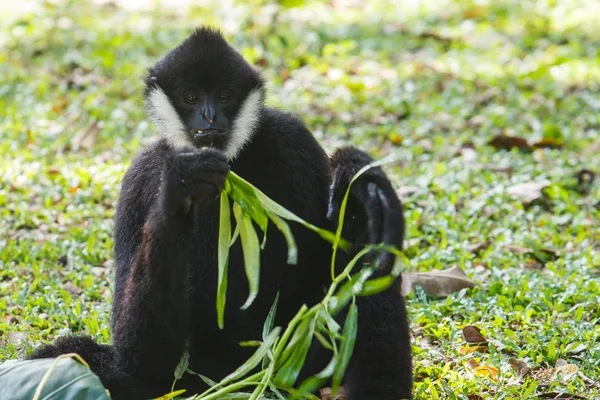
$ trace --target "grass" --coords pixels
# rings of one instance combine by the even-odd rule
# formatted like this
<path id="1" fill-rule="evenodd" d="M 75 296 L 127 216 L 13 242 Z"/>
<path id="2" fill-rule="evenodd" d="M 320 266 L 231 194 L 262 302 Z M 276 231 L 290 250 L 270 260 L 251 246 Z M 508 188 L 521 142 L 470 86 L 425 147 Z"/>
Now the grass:
<path id="1" fill-rule="evenodd" d="M 328 150 L 351 142 L 379 158 L 392 153 L 402 161 L 386 169 L 403 195 L 406 210 L 409 268 L 413 271 L 431 271 L 458 265 L 480 286 L 438 300 L 419 290 L 409 296 L 408 306 L 412 322 L 416 399 L 489 399 L 534 398 L 541 394 L 567 392 L 591 398 L 600 398 L 600 184 L 580 184 L 575 177 L 584 168 L 600 173 L 600 29 L 595 18 L 600 9 L 595 1 L 489 1 L 430 0 L 419 2 L 307 2 L 301 7 L 288 9 L 254 1 L 177 10 L 141 10 L 88 2 L 45 2 L 31 11 L 0 11 L 0 120 L 0 361 L 23 356 L 34 346 L 66 333 L 85 333 L 109 343 L 113 216 L 120 180 L 134 154 L 154 137 L 143 108 L 141 78 L 149 65 L 201 23 L 219 25 L 248 60 L 261 66 L 270 82 L 269 103 L 300 114 Z M 477 325 L 489 342 L 488 352 L 463 354 L 462 327 Z M 536 143 L 544 139 L 559 148 L 499 149 L 487 144 L 501 133 Z M 510 357 L 525 361 L 533 368 L 532 376 L 521 380 L 509 364 Z M 580 373 L 561 379 L 553 369 L 560 358 L 577 366 Z M 468 367 L 471 359 L 498 370 L 497 381 Z M 518 183 L 535 199 L 524 203 Z M 548 181 L 539 193 L 531 184 Z"/>

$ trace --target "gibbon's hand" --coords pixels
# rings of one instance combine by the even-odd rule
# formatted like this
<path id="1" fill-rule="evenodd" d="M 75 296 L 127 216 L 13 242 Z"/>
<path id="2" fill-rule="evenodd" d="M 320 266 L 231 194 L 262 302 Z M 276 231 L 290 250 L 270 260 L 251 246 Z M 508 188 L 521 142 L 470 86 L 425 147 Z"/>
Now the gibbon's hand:
<path id="1" fill-rule="evenodd" d="M 365 220 L 361 222 L 363 226 L 355 227 L 355 230 L 366 232 L 367 237 L 366 241 L 370 244 L 377 244 L 382 243 L 395 246 L 398 250 L 402 249 L 402 245 L 404 233 L 404 223 L 402 206 L 392 185 L 380 167 L 374 167 L 363 173 L 352 185 L 350 190 L 345 223 L 354 223 L 347 218 L 353 218 L 353 212 L 358 208 L 364 211 Z M 350 147 L 346 147 L 337 151 L 332 158 L 330 195 L 327 216 L 330 221 L 337 222 L 341 205 L 350 181 L 359 170 L 373 161 L 366 153 Z M 388 273 L 396 259 L 393 254 L 383 251 L 377 255 L 377 263 L 378 269 Z"/>
<path id="2" fill-rule="evenodd" d="M 217 198 L 222 191 L 226 177 L 230 168 L 226 157 L 221 151 L 212 149 L 201 149 L 203 150 L 184 151 L 174 154 L 167 171 L 167 191 L 171 210 L 181 207 L 186 214 L 189 209 L 192 201 L 204 204 Z"/>

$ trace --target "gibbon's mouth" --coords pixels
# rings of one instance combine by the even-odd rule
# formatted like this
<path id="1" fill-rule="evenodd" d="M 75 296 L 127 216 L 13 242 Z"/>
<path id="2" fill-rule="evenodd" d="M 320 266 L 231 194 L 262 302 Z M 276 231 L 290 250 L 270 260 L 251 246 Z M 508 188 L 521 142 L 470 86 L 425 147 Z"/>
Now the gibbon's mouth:
<path id="1" fill-rule="evenodd" d="M 213 147 L 220 148 L 225 141 L 227 131 L 222 129 L 192 129 L 191 132 L 194 144 L 201 146 L 208 146 Z"/>
<path id="2" fill-rule="evenodd" d="M 211 129 L 194 129 L 192 130 L 192 134 L 196 137 L 203 137 L 212 135 L 216 135 L 225 134 L 226 132 L 225 130 L 221 129 L 215 129 L 209 128 Z"/>

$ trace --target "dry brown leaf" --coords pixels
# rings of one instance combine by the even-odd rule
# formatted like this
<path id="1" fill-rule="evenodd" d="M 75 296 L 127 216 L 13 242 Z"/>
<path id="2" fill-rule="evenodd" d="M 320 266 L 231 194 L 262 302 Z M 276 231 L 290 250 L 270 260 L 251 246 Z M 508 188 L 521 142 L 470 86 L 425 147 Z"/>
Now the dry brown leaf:
<path id="1" fill-rule="evenodd" d="M 474 326 L 468 325 L 462 329 L 463 338 L 467 343 L 482 344 L 484 343 L 487 344 L 487 340 L 485 338 L 481 333 L 480 328 Z"/>
<path id="2" fill-rule="evenodd" d="M 487 377 L 495 381 L 499 380 L 498 379 L 498 369 L 488 365 L 480 365 L 476 360 L 472 359 L 467 361 L 466 366 L 473 372 L 475 376 L 483 377 Z"/>
<path id="3" fill-rule="evenodd" d="M 471 288 L 476 287 L 477 283 L 469 279 L 462 269 L 457 266 L 444 270 L 438 270 L 422 273 L 403 273 L 402 278 L 402 287 L 401 292 L 404 297 L 414 290 L 417 285 L 421 286 L 428 296 L 440 297 L 444 297 L 461 290 L 465 288 Z"/>
<path id="4" fill-rule="evenodd" d="M 344 386 L 340 386 L 338 389 L 336 395 L 332 394 L 332 388 L 329 387 L 320 389 L 320 392 L 321 400 L 346 400 L 348 396 L 348 394 Z"/>
<path id="5" fill-rule="evenodd" d="M 471 359 L 467 361 L 465 365 L 466 365 L 466 367 L 472 370 L 474 370 L 481 365 L 474 359 Z"/>
<path id="6" fill-rule="evenodd" d="M 574 364 L 570 364 L 566 361 L 562 359 L 558 359 L 556 363 L 555 374 L 556 379 L 564 382 L 569 380 L 576 375 L 579 371 L 578 366 Z"/>
<path id="7" fill-rule="evenodd" d="M 559 393 L 557 392 L 548 392 L 550 393 L 546 393 L 538 395 L 538 398 L 543 399 L 564 400 L 587 400 L 588 398 L 577 395 L 564 392 Z"/>
<path id="8" fill-rule="evenodd" d="M 491 366 L 486 365 L 482 365 L 478 367 L 473 371 L 476 376 L 483 377 L 487 377 L 495 381 L 498 381 L 498 369 L 495 368 Z"/>
<path id="9" fill-rule="evenodd" d="M 95 144 L 100 134 L 100 130 L 97 122 L 94 122 L 89 125 L 77 135 L 73 139 L 73 143 L 76 147 L 80 147 L 86 150 L 92 148 Z"/>
<path id="10" fill-rule="evenodd" d="M 507 188 L 506 192 L 510 195 L 514 196 L 519 197 L 524 204 L 528 204 L 538 199 L 543 196 L 542 190 L 551 184 L 548 180 L 543 180 L 538 182 L 529 182 L 517 184 Z"/>
<path id="11" fill-rule="evenodd" d="M 23 332 L 11 332 L 7 334 L 8 342 L 9 342 L 15 346 L 18 346 L 27 339 Z"/>
<path id="12" fill-rule="evenodd" d="M 83 291 L 84 290 L 78 287 L 71 281 L 67 281 L 63 286 L 63 289 L 70 293 L 72 295 L 76 296 L 80 295 Z"/>
<path id="13" fill-rule="evenodd" d="M 506 245 L 502 245 L 502 249 L 508 250 L 509 251 L 513 253 L 522 254 L 531 253 L 532 249 L 516 245 L 508 244 L 504 244 Z"/>
<path id="14" fill-rule="evenodd" d="M 508 361 L 510 365 L 516 373 L 516 376 L 521 379 L 531 374 L 532 369 L 526 362 L 514 358 L 510 358 Z"/>
<path id="15" fill-rule="evenodd" d="M 469 400 L 483 400 L 483 397 L 482 397 L 478 395 L 473 394 L 469 394 L 467 398 Z"/>
<path id="16" fill-rule="evenodd" d="M 530 150 L 531 148 L 529 144 L 526 139 L 521 138 L 507 135 L 498 135 L 491 140 L 488 144 L 498 149 L 502 149 L 509 150 L 513 148 L 517 148 L 526 150 Z"/>

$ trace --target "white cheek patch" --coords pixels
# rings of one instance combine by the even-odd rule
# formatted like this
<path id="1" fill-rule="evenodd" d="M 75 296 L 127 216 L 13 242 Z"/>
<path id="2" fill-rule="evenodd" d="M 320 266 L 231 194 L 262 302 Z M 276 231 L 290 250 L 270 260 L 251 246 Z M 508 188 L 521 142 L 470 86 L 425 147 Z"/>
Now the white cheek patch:
<path id="1" fill-rule="evenodd" d="M 263 102 L 263 93 L 261 89 L 253 89 L 248 95 L 241 106 L 240 110 L 233 122 L 230 134 L 230 140 L 225 152 L 229 160 L 235 159 L 239 154 L 243 148 L 251 139 L 258 124 L 260 116 L 260 112 Z"/>
<path id="2" fill-rule="evenodd" d="M 193 145 L 177 112 L 164 91 L 159 87 L 155 87 L 150 92 L 147 98 L 146 104 L 151 118 L 157 127 L 159 135 L 165 139 L 172 148 L 179 149 L 187 148 Z"/>

